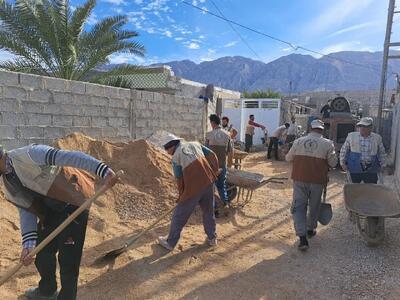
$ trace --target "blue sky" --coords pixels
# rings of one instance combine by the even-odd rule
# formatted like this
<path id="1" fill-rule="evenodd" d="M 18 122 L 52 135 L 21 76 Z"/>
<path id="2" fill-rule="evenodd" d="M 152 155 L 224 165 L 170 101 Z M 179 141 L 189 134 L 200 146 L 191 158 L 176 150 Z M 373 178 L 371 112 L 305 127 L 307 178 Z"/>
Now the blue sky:
<path id="1" fill-rule="evenodd" d="M 226 22 L 187 6 L 180 0 L 97 0 L 97 5 L 90 19 L 91 24 L 103 17 L 118 14 L 125 14 L 129 16 L 128 28 L 138 31 L 140 36 L 137 40 L 147 48 L 147 54 L 143 60 L 127 55 L 116 55 L 111 58 L 112 63 L 130 63 L 145 64 L 175 60 L 188 59 L 198 62 L 210 60 L 229 55 L 239 55 L 268 62 L 281 56 L 293 53 L 303 53 L 288 46 L 238 27 L 237 29 L 255 51 L 257 55 L 250 51 Z M 386 23 L 388 0 L 225 0 L 214 0 L 226 17 L 253 28 L 288 41 L 295 45 L 299 45 L 325 53 L 347 50 L 368 51 L 382 51 Z M 211 0 L 185 0 L 213 12 L 218 13 Z M 73 7 L 82 4 L 83 0 L 70 0 Z M 400 24 L 400 19 L 396 16 L 394 28 Z"/>

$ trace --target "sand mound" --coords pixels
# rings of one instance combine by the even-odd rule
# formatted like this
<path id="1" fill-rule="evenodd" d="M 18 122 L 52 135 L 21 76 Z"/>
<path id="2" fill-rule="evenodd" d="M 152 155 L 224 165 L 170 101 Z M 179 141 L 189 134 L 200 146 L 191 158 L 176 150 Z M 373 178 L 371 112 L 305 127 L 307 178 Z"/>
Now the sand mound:
<path id="1" fill-rule="evenodd" d="M 106 205 L 115 210 L 120 218 L 125 220 L 133 218 L 138 219 L 144 219 L 154 217 L 160 214 L 167 208 L 174 204 L 174 200 L 177 196 L 172 174 L 170 159 L 166 153 L 157 149 L 151 144 L 144 140 L 138 140 L 125 143 L 114 143 L 96 140 L 80 133 L 74 133 L 56 141 L 55 146 L 62 149 L 83 151 L 105 162 L 115 170 L 125 170 L 125 175 L 123 179 L 125 185 L 119 185 L 109 192 L 106 202 Z"/>

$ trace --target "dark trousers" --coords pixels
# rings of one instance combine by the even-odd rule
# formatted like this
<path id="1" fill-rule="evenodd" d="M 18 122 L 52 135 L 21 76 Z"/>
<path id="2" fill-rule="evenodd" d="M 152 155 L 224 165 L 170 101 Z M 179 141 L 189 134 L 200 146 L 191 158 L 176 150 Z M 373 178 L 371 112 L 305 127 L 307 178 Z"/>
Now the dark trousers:
<path id="1" fill-rule="evenodd" d="M 253 143 L 253 136 L 249 134 L 245 134 L 245 152 L 250 152 L 250 148 L 252 147 Z"/>
<path id="2" fill-rule="evenodd" d="M 275 137 L 271 137 L 268 149 L 268 153 L 267 158 L 270 159 L 271 157 L 271 153 L 273 148 L 275 155 L 275 159 L 277 160 L 279 159 L 278 152 L 279 139 Z"/>
<path id="3" fill-rule="evenodd" d="M 193 211 L 197 205 L 200 205 L 202 212 L 203 223 L 204 229 L 209 240 L 216 238 L 216 224 L 214 214 L 214 194 L 213 185 L 211 185 L 205 189 L 192 198 L 178 204 L 175 209 L 173 213 L 172 220 L 168 237 L 167 241 L 170 246 L 175 247 L 179 240 L 182 231 Z"/>
<path id="4" fill-rule="evenodd" d="M 51 295 L 57 290 L 56 271 L 56 254 L 58 251 L 58 260 L 60 268 L 61 289 L 58 296 L 57 300 L 74 300 L 76 299 L 79 270 L 85 237 L 88 218 L 88 211 L 84 211 L 49 244 L 36 256 L 35 264 L 41 278 L 39 285 L 40 292 L 44 295 Z M 71 214 L 77 207 L 69 206 L 61 212 L 52 211 L 48 213 L 43 224 L 38 223 L 38 244 L 42 241 Z"/>
<path id="5" fill-rule="evenodd" d="M 378 176 L 377 173 L 350 173 L 352 183 L 359 183 L 363 182 L 366 183 L 370 183 L 377 184 L 378 180 Z"/>

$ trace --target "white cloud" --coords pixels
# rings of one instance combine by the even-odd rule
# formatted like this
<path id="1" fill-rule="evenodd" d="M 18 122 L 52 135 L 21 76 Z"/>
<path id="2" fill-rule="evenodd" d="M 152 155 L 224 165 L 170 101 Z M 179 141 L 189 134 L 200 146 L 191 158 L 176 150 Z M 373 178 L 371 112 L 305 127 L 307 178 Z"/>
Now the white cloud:
<path id="1" fill-rule="evenodd" d="M 205 0 L 199 0 L 200 3 L 205 3 L 207 1 Z"/>
<path id="2" fill-rule="evenodd" d="M 207 52 L 206 56 L 204 56 L 200 57 L 200 61 L 210 61 L 215 59 L 215 55 L 213 55 L 217 52 L 216 51 L 215 49 L 208 48 L 210 49 L 207 49 Z"/>
<path id="3" fill-rule="evenodd" d="M 192 3 L 192 5 L 197 6 L 198 4 L 199 3 L 195 0 L 193 0 Z"/>
<path id="4" fill-rule="evenodd" d="M 374 25 L 378 25 L 376 24 L 380 22 L 374 21 L 370 21 L 372 22 L 367 22 L 358 24 L 341 29 L 329 35 L 328 37 L 333 37 L 346 33 L 362 29 L 367 28 Z"/>
<path id="5" fill-rule="evenodd" d="M 375 0 L 361 0 L 355 1 L 343 0 L 339 0 L 334 4 L 328 7 L 323 11 L 306 26 L 306 32 L 316 33 L 323 32 L 341 24 L 345 21 L 349 20 L 350 18 L 363 13 L 363 11 Z"/>
<path id="6" fill-rule="evenodd" d="M 95 25 L 98 21 L 97 15 L 96 15 L 93 11 L 87 20 L 87 23 L 90 25 Z"/>
<path id="7" fill-rule="evenodd" d="M 134 0 L 134 3 L 138 5 L 141 5 L 143 2 L 143 0 Z"/>
<path id="8" fill-rule="evenodd" d="M 184 40 L 184 38 L 182 37 L 175 37 L 175 40 L 178 41 Z"/>
<path id="9" fill-rule="evenodd" d="M 126 5 L 126 4 L 125 0 L 101 0 L 104 2 L 111 3 L 117 5 Z"/>
<path id="10" fill-rule="evenodd" d="M 114 54 L 109 57 L 110 63 L 113 64 L 119 64 L 137 62 L 138 60 L 138 58 L 131 54 L 125 53 L 121 53 L 119 54 Z M 143 58 L 139 58 L 140 61 Z"/>
<path id="11" fill-rule="evenodd" d="M 202 14 L 205 14 L 209 11 L 208 8 L 203 6 L 204 7 L 201 7 L 203 11 L 202 10 Z"/>
<path id="12" fill-rule="evenodd" d="M 194 42 L 190 42 L 186 44 L 186 47 L 193 50 L 201 48 L 200 47 L 200 45 Z"/>
<path id="13" fill-rule="evenodd" d="M 205 39 L 205 36 L 204 35 L 200 35 L 199 38 L 200 39 Z"/>
<path id="14" fill-rule="evenodd" d="M 168 37 L 171 38 L 172 36 L 172 35 L 171 31 L 167 30 L 163 33 L 163 34 Z"/>
<path id="15" fill-rule="evenodd" d="M 222 46 L 226 48 L 235 46 L 238 42 L 239 41 L 233 41 L 231 42 L 230 42 L 224 45 L 225 46 Z"/>
<path id="16" fill-rule="evenodd" d="M 321 52 L 325 54 L 329 54 L 344 51 L 373 51 L 374 49 L 365 45 L 364 45 L 359 41 L 351 41 L 349 42 L 343 42 L 330 45 L 322 49 Z"/>
<path id="17" fill-rule="evenodd" d="M 0 50 L 0 62 L 1 62 L 14 59 L 15 57 L 14 55 L 9 52 L 5 50 Z"/>

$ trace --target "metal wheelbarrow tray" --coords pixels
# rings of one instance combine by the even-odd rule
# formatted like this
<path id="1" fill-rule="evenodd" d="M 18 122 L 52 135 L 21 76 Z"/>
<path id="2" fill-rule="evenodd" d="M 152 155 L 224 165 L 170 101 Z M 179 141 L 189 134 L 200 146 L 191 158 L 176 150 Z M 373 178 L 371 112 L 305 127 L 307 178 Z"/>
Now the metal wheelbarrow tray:
<path id="1" fill-rule="evenodd" d="M 287 180 L 287 178 L 277 177 L 271 177 L 267 178 L 262 174 L 245 171 L 239 170 L 233 168 L 229 168 L 227 174 L 227 178 L 228 194 L 230 190 L 239 188 L 239 191 L 237 193 L 237 201 L 241 196 L 244 201 L 243 206 L 249 202 L 252 199 L 253 191 L 269 183 L 274 183 L 283 184 L 283 180 Z M 245 197 L 245 192 L 247 193 Z"/>
<path id="2" fill-rule="evenodd" d="M 400 203 L 397 194 L 391 189 L 383 185 L 373 184 L 346 184 L 344 187 L 344 200 L 346 208 L 351 214 L 351 217 L 356 224 L 363 238 L 367 241 L 368 245 L 375 245 L 381 242 L 384 238 L 384 218 L 395 218 L 400 217 Z"/>

